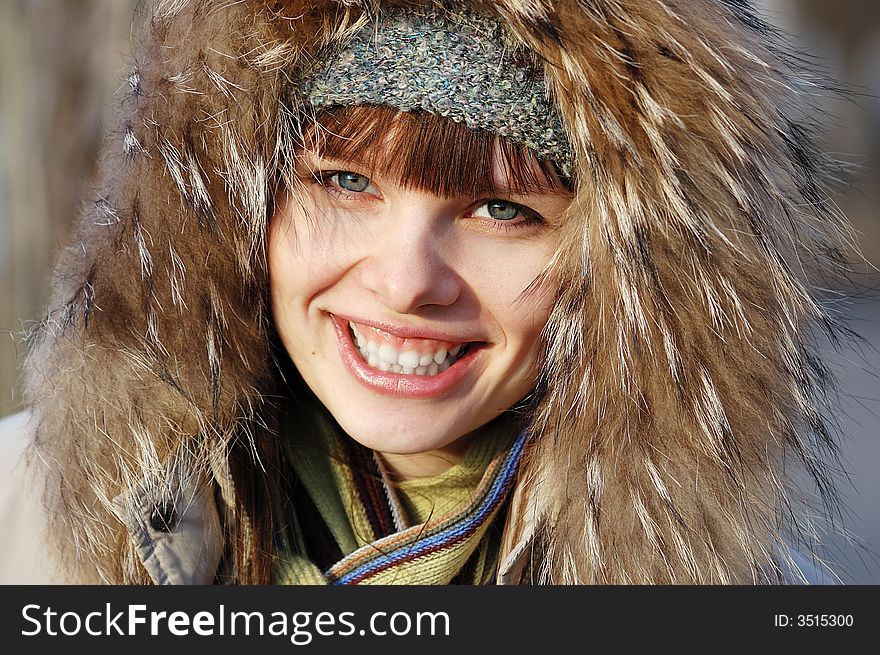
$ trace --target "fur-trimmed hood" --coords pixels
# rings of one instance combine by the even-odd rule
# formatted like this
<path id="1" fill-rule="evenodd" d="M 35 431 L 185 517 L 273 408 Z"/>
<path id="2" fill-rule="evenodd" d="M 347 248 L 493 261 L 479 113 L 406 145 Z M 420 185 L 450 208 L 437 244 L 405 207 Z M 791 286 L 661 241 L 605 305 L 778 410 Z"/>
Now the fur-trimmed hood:
<path id="1" fill-rule="evenodd" d="M 821 461 L 834 446 L 823 419 L 823 393 L 830 379 L 812 344 L 817 328 L 835 334 L 836 326 L 812 285 L 842 262 L 843 227 L 823 189 L 829 163 L 817 150 L 803 100 L 818 88 L 774 30 L 758 18 L 746 0 L 502 0 L 467 4 L 501 18 L 512 36 L 539 56 L 574 150 L 577 188 L 551 268 L 559 287 L 554 310 L 544 332 L 543 368 L 528 419 L 533 435 L 521 469 L 518 497 L 540 521 L 531 579 L 556 583 L 773 582 L 785 535 L 797 544 L 816 527 L 803 522 L 789 474 L 806 467 L 823 491 L 830 486 Z M 162 0 L 143 7 L 125 98 L 103 149 L 100 184 L 55 272 L 50 312 L 34 330 L 25 381 L 37 422 L 37 451 L 56 468 L 49 491 L 58 519 L 57 538 L 79 580 L 144 581 L 117 499 L 135 491 L 161 508 L 184 480 L 214 479 L 230 544 L 223 570 L 241 582 L 267 579 L 252 551 L 265 541 L 260 513 L 267 490 L 258 474 L 271 468 L 273 435 L 282 403 L 267 291 L 266 233 L 275 191 L 294 155 L 304 118 L 286 100 L 295 86 L 291 73 L 386 9 L 408 2 Z M 515 536 L 524 527 L 512 511 L 507 533 Z"/>

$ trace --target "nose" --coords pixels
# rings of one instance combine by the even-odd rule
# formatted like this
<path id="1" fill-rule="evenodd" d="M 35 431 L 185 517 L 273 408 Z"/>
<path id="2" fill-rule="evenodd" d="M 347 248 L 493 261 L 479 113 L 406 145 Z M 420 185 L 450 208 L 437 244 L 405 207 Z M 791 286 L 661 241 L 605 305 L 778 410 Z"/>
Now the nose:
<path id="1" fill-rule="evenodd" d="M 432 306 L 440 307 L 453 305 L 462 293 L 462 281 L 450 265 L 447 256 L 444 232 L 444 214 L 438 203 L 427 200 L 412 200 L 389 212 L 381 234 L 371 241 L 370 255 L 361 263 L 361 285 L 369 292 L 374 293 L 387 308 L 399 314 L 409 314 Z"/>

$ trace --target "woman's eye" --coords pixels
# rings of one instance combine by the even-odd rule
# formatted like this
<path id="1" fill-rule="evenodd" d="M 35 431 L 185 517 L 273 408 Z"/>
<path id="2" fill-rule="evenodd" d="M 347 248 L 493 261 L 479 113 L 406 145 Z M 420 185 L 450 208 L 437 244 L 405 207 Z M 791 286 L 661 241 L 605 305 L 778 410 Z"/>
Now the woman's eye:
<path id="1" fill-rule="evenodd" d="M 501 221 L 509 221 L 518 217 L 522 212 L 522 208 L 518 205 L 514 203 L 497 200 L 490 200 L 479 207 L 472 215 L 482 217 L 486 217 Z"/>
<path id="2" fill-rule="evenodd" d="M 352 172 L 340 172 L 333 175 L 331 179 L 335 178 L 336 184 L 342 189 L 353 192 L 362 192 L 368 189 L 371 183 L 369 178 L 360 174 Z"/>

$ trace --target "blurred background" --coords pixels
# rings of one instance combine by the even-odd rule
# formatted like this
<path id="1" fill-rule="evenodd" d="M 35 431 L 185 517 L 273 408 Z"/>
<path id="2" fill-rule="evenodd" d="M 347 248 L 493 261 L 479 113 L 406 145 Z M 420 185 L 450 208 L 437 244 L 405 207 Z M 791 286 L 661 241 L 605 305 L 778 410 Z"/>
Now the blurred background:
<path id="1" fill-rule="evenodd" d="M 102 132 L 102 119 L 113 105 L 130 63 L 127 53 L 134 0 L 3 0 L 0 4 L 0 417 L 23 408 L 15 382 L 24 352 L 20 334 L 42 313 L 47 299 L 49 275 L 55 253 L 68 242 L 72 222 L 87 196 Z M 824 148 L 854 168 L 849 184 L 835 199 L 854 224 L 867 262 L 855 275 L 859 291 L 847 304 L 853 327 L 865 339 L 861 346 L 843 353 L 839 369 L 844 461 L 850 477 L 840 487 L 846 506 L 837 535 L 828 536 L 827 554 L 846 583 L 880 583 L 880 477 L 880 283 L 875 267 L 880 267 L 880 21 L 880 2 L 875 0 L 757 0 L 768 20 L 793 35 L 794 42 L 812 57 L 816 67 L 848 85 L 855 92 L 849 100 L 825 98 L 823 108 L 830 118 Z"/>

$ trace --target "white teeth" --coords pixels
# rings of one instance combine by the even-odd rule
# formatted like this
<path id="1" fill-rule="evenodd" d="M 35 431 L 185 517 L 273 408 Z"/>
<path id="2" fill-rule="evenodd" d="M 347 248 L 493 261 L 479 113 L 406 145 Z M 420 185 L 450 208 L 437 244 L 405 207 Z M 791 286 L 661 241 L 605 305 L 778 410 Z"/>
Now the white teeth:
<path id="1" fill-rule="evenodd" d="M 354 325 L 350 323 L 352 334 L 358 350 L 368 365 L 379 370 L 408 375 L 436 375 L 450 367 L 464 348 L 466 344 L 460 344 L 448 349 L 440 348 L 436 351 L 419 354 L 416 350 L 407 350 L 400 352 L 393 346 L 387 343 L 378 343 L 362 336 Z"/>
<path id="2" fill-rule="evenodd" d="M 400 354 L 397 361 L 402 367 L 413 369 L 420 364 L 420 358 L 417 352 L 410 350 L 411 351 L 406 351 Z"/>
<path id="3" fill-rule="evenodd" d="M 397 362 L 398 358 L 397 351 L 391 346 L 387 344 L 382 344 L 379 348 L 378 355 L 380 360 L 389 364 L 393 364 Z"/>

